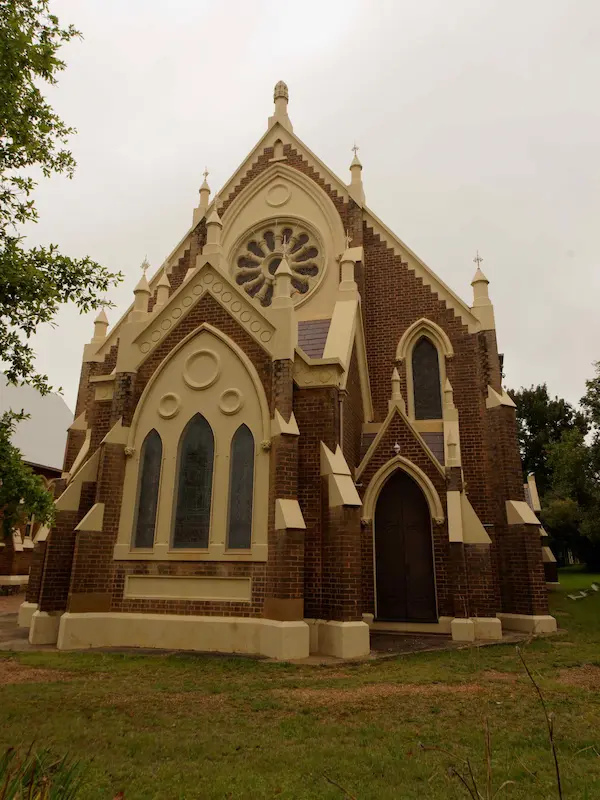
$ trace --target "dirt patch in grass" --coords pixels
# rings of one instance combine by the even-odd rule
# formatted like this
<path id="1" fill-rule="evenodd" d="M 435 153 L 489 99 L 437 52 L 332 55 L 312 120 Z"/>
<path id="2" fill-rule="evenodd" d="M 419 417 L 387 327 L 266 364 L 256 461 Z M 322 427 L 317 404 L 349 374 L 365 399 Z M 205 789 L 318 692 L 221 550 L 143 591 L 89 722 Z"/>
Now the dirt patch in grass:
<path id="1" fill-rule="evenodd" d="M 49 669 L 29 667 L 8 659 L 2 659 L 0 662 L 0 686 L 8 684 L 61 682 L 73 680 L 77 676 L 73 673 Z"/>
<path id="2" fill-rule="evenodd" d="M 507 683 L 516 684 L 519 679 L 519 675 L 513 672 L 504 672 L 491 669 L 490 670 L 486 670 L 481 673 L 481 678 L 492 681 L 497 681 Z"/>
<path id="3" fill-rule="evenodd" d="M 576 687 L 600 692 L 600 667 L 591 664 L 587 664 L 580 667 L 575 667 L 563 669 L 559 672 L 559 679 L 561 683 Z"/>
<path id="4" fill-rule="evenodd" d="M 334 688 L 314 689 L 316 688 L 273 690 L 273 694 L 288 701 L 327 706 L 350 703 L 360 703 L 387 698 L 398 695 L 423 696 L 433 696 L 441 694 L 450 694 L 457 695 L 470 694 L 483 691 L 484 687 L 476 683 L 460 684 L 396 684 L 382 683 L 358 686 L 353 688 L 338 689 Z"/>
<path id="5" fill-rule="evenodd" d="M 127 713 L 138 713 L 142 710 L 155 710 L 160 712 L 171 711 L 186 715 L 195 715 L 201 712 L 223 710 L 228 703 L 228 697 L 223 694 L 204 694 L 196 692 L 154 692 L 141 694 L 109 694 L 103 698 L 102 703 L 117 710 Z"/>

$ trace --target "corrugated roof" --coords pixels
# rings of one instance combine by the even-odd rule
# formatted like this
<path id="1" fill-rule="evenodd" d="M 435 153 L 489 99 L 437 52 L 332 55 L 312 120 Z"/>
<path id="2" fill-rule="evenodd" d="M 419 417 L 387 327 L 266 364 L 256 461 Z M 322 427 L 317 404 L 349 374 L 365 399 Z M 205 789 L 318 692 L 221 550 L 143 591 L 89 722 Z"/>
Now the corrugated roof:
<path id="1" fill-rule="evenodd" d="M 73 414 L 61 396 L 54 393 L 43 396 L 31 386 L 16 386 L 7 383 L 6 377 L 0 372 L 0 414 L 10 410 L 17 412 L 22 410 L 31 415 L 29 419 L 18 423 L 12 441 L 14 445 L 20 449 L 24 461 L 31 464 L 62 470 L 68 428 L 73 421 Z"/>
<path id="2" fill-rule="evenodd" d="M 307 320 L 298 322 L 298 346 L 311 358 L 322 358 L 331 321 L 331 319 L 321 319 L 317 320 Z"/>

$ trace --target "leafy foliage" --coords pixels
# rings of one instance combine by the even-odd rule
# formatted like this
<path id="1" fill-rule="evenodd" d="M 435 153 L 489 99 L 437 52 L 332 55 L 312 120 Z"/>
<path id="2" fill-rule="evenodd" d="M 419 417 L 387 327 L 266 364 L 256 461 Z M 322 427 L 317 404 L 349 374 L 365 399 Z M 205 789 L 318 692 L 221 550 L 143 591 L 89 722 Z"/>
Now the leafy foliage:
<path id="1" fill-rule="evenodd" d="M 45 487 L 41 477 L 35 474 L 30 467 L 23 462 L 20 451 L 11 442 L 16 423 L 26 418 L 24 413 L 6 412 L 0 418 L 0 509 L 2 509 L 2 521 L 4 533 L 10 535 L 14 527 L 24 522 L 31 514 L 35 514 L 37 521 L 44 524 L 52 521 L 54 510 L 53 496 Z"/>
<path id="2" fill-rule="evenodd" d="M 112 273 L 89 258 L 74 259 L 61 254 L 55 245 L 25 249 L 18 227 L 39 218 L 31 195 L 37 183 L 31 175 L 32 170 L 39 170 L 45 178 L 57 172 L 72 178 L 76 162 L 65 144 L 74 130 L 63 123 L 45 99 L 39 86 L 56 84 L 58 73 L 65 68 L 65 63 L 57 57 L 60 46 L 81 35 L 73 26 L 61 27 L 58 18 L 49 12 L 49 0 L 4 0 L 0 5 L 0 359 L 6 364 L 5 371 L 9 381 L 31 383 L 44 393 L 50 390 L 47 377 L 36 372 L 32 347 L 27 341 L 41 324 L 51 322 L 61 303 L 74 302 L 83 313 L 107 303 L 102 297 L 111 285 L 121 279 L 120 274 Z"/>
<path id="3" fill-rule="evenodd" d="M 525 471 L 535 473 L 542 504 L 542 520 L 551 537 L 551 544 L 557 558 L 563 561 L 567 551 L 571 551 L 593 569 L 600 568 L 600 364 L 596 364 L 596 377 L 586 382 L 586 394 L 581 401 L 582 411 L 578 411 L 561 398 L 549 398 L 546 384 L 510 393 L 517 406 L 521 452 Z"/>
<path id="4" fill-rule="evenodd" d="M 542 495 L 549 489 L 551 474 L 548 464 L 548 445 L 560 441 L 563 432 L 576 428 L 586 435 L 588 428 L 588 423 L 584 413 L 575 410 L 566 400 L 557 397 L 551 398 L 548 393 L 547 384 L 508 392 L 517 406 L 519 441 L 525 474 L 535 472 L 537 486 Z"/>
<path id="5" fill-rule="evenodd" d="M 14 748 L 9 748 L 0 759 L 0 800 L 73 800 L 78 796 L 82 778 L 82 769 L 80 764 L 69 761 L 66 757 L 56 760 L 47 749 L 36 754 L 31 749 L 22 757 Z"/>

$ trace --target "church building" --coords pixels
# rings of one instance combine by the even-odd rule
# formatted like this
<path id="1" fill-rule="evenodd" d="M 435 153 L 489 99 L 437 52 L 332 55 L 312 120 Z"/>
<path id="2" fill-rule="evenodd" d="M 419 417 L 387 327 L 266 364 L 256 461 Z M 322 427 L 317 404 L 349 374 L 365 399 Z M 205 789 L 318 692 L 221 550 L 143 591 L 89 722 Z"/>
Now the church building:
<path id="1" fill-rule="evenodd" d="M 503 388 L 493 309 L 478 256 L 471 303 L 463 301 L 368 208 L 356 149 L 345 184 L 296 137 L 288 113 L 288 88 L 282 81 L 275 86 L 273 115 L 262 138 L 213 200 L 205 177 L 190 228 L 150 280 L 144 274 L 135 289 L 133 304 L 110 331 L 104 311 L 97 317 L 92 341 L 85 346 L 75 419 L 69 430 L 62 478 L 56 483 L 56 524 L 36 540 L 27 596 L 18 617 L 33 643 L 55 643 L 59 649 L 124 646 L 256 654 L 294 660 L 315 653 L 353 659 L 369 654 L 370 631 L 434 632 L 461 641 L 500 639 L 504 630 L 543 633 L 557 629 L 548 611 L 542 527 L 526 497 L 517 439 L 515 406 Z"/>

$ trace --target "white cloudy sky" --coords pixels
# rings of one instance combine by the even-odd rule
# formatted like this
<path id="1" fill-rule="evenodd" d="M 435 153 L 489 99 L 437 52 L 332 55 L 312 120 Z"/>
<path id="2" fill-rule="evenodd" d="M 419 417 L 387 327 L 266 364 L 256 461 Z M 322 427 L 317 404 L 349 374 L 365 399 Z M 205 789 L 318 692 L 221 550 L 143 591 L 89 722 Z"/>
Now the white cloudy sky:
<path id="1" fill-rule="evenodd" d="M 79 130 L 71 145 L 79 164 L 75 180 L 51 179 L 36 193 L 41 220 L 29 233 L 31 243 L 57 243 L 68 255 L 88 255 L 125 275 L 125 282 L 110 295 L 119 308 L 109 312 L 113 322 L 129 303 L 145 253 L 155 268 L 188 229 L 205 163 L 213 191 L 223 184 L 263 133 L 272 107 L 272 86 L 281 78 L 290 85 L 290 114 L 296 133 L 345 181 L 354 140 L 359 143 L 368 205 L 461 296 L 470 302 L 474 251 L 479 247 L 495 305 L 500 348 L 505 354 L 507 385 L 514 387 L 546 381 L 551 391 L 577 402 L 600 354 L 600 284 L 598 228 L 600 217 L 600 86 L 600 2 L 594 0 L 287 0 L 55 0 L 53 6 L 63 22 L 74 22 L 86 38 L 65 48 L 68 68 L 49 97 L 64 120 Z M 39 364 L 74 406 L 82 347 L 92 334 L 92 321 L 67 308 L 61 312 L 56 330 L 46 329 L 35 340 Z"/>

